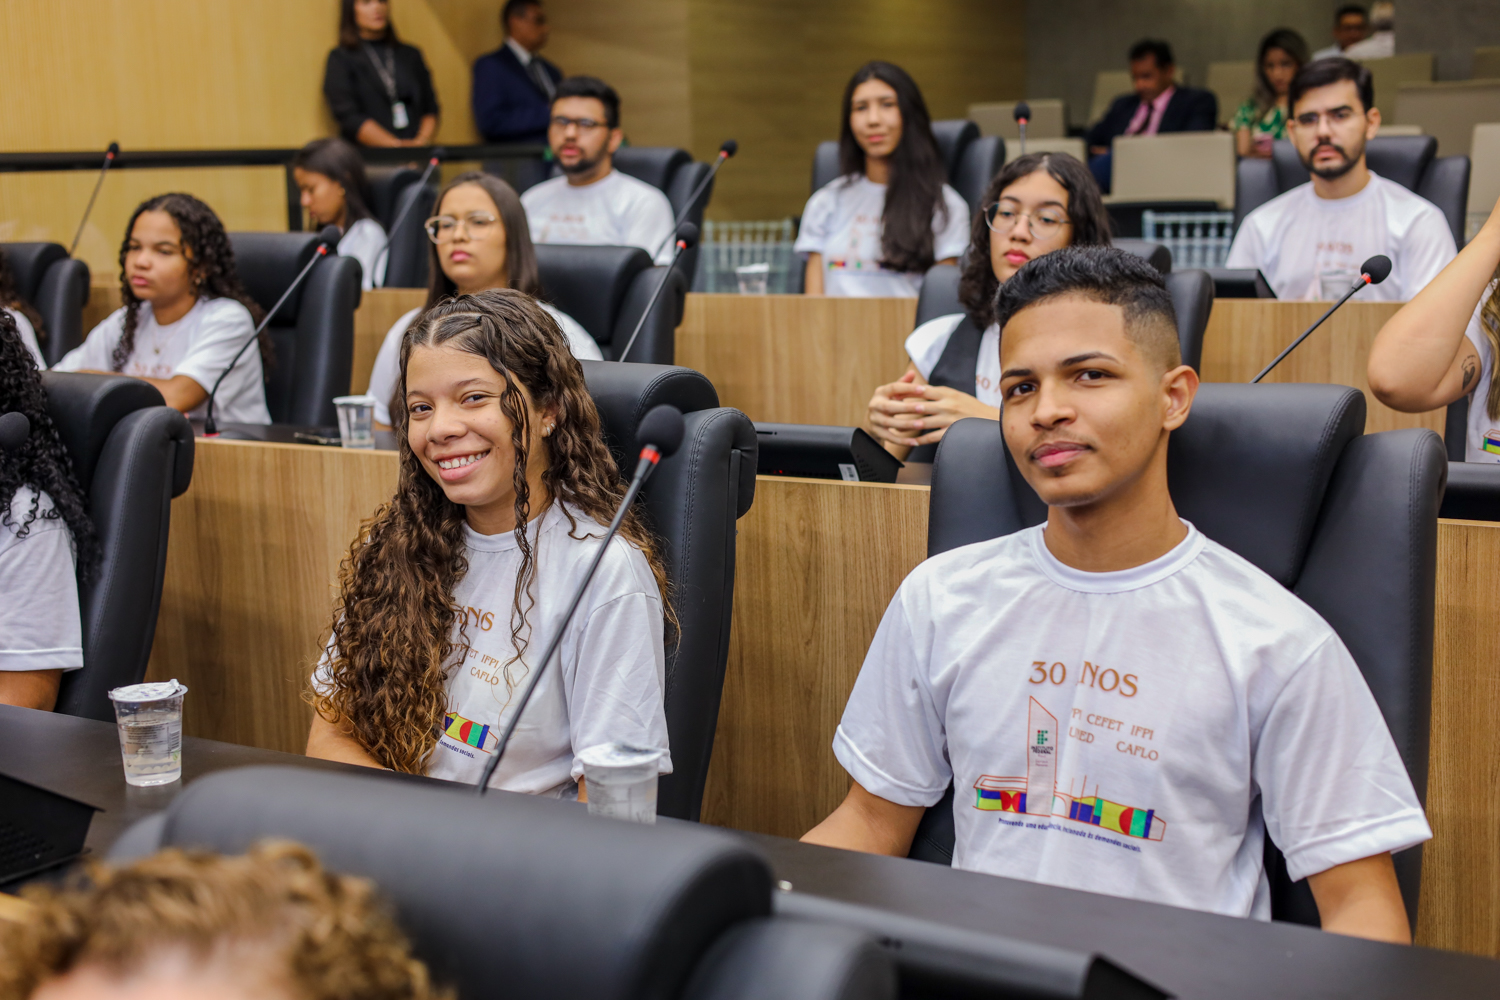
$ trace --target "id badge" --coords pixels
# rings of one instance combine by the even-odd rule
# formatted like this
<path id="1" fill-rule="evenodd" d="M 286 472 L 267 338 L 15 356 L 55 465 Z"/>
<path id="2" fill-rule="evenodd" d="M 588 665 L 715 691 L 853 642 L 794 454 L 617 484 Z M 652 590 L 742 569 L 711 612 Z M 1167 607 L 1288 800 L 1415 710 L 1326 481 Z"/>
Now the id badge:
<path id="1" fill-rule="evenodd" d="M 407 111 L 403 102 L 393 102 L 391 107 L 393 124 L 394 128 L 399 130 L 408 127 L 409 123 L 409 119 Z"/>

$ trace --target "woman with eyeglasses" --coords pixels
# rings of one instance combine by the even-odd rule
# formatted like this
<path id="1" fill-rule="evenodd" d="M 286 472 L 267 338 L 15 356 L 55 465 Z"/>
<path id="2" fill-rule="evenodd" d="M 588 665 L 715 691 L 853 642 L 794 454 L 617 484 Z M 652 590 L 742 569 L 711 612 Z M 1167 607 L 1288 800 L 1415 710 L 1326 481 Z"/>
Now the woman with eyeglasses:
<path id="1" fill-rule="evenodd" d="M 905 341 L 911 365 L 898 381 L 878 387 L 868 406 L 872 432 L 894 456 L 905 460 L 916 446 L 937 444 L 950 424 L 964 417 L 1000 418 L 999 328 L 994 319 L 994 302 L 999 286 L 1031 260 L 1067 246 L 1110 244 L 1109 221 L 1097 183 L 1085 165 L 1066 153 L 1040 153 L 1021 157 L 1006 166 L 992 181 L 983 198 L 984 210 L 975 217 L 958 292 L 964 311 L 939 317 L 919 326 Z"/>
<path id="2" fill-rule="evenodd" d="M 428 296 L 424 305 L 401 316 L 386 335 L 372 370 L 368 393 L 376 398 L 375 419 L 385 429 L 392 425 L 390 406 L 399 378 L 401 338 L 407 329 L 441 301 L 456 295 L 468 295 L 492 289 L 512 288 L 537 298 L 541 293 L 536 258 L 524 210 L 515 191 L 503 179 L 480 172 L 467 172 L 454 178 L 440 191 L 435 215 L 424 223 L 430 240 Z M 558 323 L 575 357 L 581 360 L 604 360 L 596 342 L 576 320 L 549 304 L 540 305 Z"/>
<path id="3" fill-rule="evenodd" d="M 970 212 L 963 198 L 945 183 L 946 168 L 931 129 L 930 119 L 919 87 L 903 69 L 887 62 L 873 61 L 857 70 L 844 92 L 839 150 L 841 176 L 815 192 L 805 207 L 795 248 L 804 258 L 806 295 L 917 297 L 925 271 L 936 262 L 953 263 L 965 247 Z"/>

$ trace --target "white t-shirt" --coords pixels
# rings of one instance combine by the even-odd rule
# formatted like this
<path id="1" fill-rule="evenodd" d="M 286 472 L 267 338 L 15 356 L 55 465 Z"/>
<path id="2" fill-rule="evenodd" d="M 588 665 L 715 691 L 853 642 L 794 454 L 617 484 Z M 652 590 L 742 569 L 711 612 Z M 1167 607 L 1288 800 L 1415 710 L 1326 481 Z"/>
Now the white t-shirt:
<path id="1" fill-rule="evenodd" d="M 1476 306 L 1465 334 L 1479 356 L 1478 380 L 1469 397 L 1465 455 L 1466 462 L 1500 463 L 1500 420 L 1492 419 L 1488 413 L 1488 397 L 1492 379 L 1493 353 L 1490 342 L 1483 329 L 1484 320 L 1482 312 L 1485 303 L 1495 291 L 1496 285 L 1492 282 Z"/>
<path id="2" fill-rule="evenodd" d="M 600 743 L 620 742 L 644 748 L 669 749 L 664 708 L 663 610 L 655 580 L 644 554 L 616 536 L 569 625 L 558 652 L 538 684 L 489 787 L 557 797 L 576 797 L 576 781 L 583 772 L 576 753 Z M 605 530 L 580 510 L 571 511 L 578 524 L 575 538 L 561 506 L 556 504 L 531 523 L 535 549 L 534 605 L 528 613 L 527 650 L 515 663 L 511 635 L 514 587 L 521 560 L 513 532 L 485 537 L 465 526 L 468 572 L 454 588 L 453 602 L 466 609 L 468 646 L 450 669 L 444 734 L 429 759 L 428 776 L 469 783 L 477 781 L 509 718 L 509 712 L 556 627 Z M 313 682 L 321 692 L 329 691 L 326 653 Z M 671 772 L 670 757 L 663 756 L 658 773 Z M 463 642 L 455 628 L 454 643 Z"/>
<path id="3" fill-rule="evenodd" d="M 72 535 L 64 519 L 40 516 L 55 507 L 49 495 L 21 485 L 13 496 L 7 517 L 0 519 L 0 671 L 26 671 L 52 669 L 73 670 L 82 667 L 81 620 Z M 21 535 L 23 525 L 31 513 L 34 503 L 38 514 Z"/>
<path id="4" fill-rule="evenodd" d="M 823 257 L 825 295 L 867 297 L 917 297 L 924 275 L 887 270 L 880 265 L 886 185 L 876 183 L 861 175 L 851 175 L 834 180 L 813 194 L 806 205 L 794 249 L 805 257 L 816 252 Z M 934 261 L 960 257 L 968 247 L 971 219 L 966 201 L 946 183 L 941 190 L 947 213 L 935 212 L 932 224 L 934 236 Z"/>
<path id="5" fill-rule="evenodd" d="M 912 362 L 924 379 L 930 380 L 934 368 L 946 348 L 953 333 L 965 317 L 962 313 L 941 316 L 918 326 L 906 340 L 905 347 Z M 984 404 L 997 408 L 1001 407 L 999 345 L 999 324 L 991 324 L 982 334 L 976 369 L 976 398 Z"/>
<path id="6" fill-rule="evenodd" d="M 1190 526 L 1186 540 L 1155 561 L 1117 573 L 1087 573 L 1063 565 L 1046 549 L 1042 525 L 927 559 L 904 581 L 878 629 L 834 740 L 835 755 L 855 780 L 878 796 L 903 805 L 930 806 L 955 784 L 956 868 L 1238 916 L 1270 919 L 1262 852 L 1266 832 L 1281 847 L 1294 881 L 1356 859 L 1414 846 L 1432 835 L 1378 707 L 1346 648 L 1325 621 L 1272 578 Z"/>
<path id="7" fill-rule="evenodd" d="M 1319 199 L 1310 182 L 1296 187 L 1252 211 L 1240 225 L 1224 267 L 1260 269 L 1280 300 L 1327 300 L 1335 286 L 1340 297 L 1358 277 L 1361 264 L 1372 255 L 1383 254 L 1394 264 L 1389 278 L 1358 293 L 1356 301 L 1409 301 L 1456 256 L 1455 239 L 1439 208 L 1400 185 L 1372 173 L 1370 181 L 1359 193 L 1343 199 Z M 1331 287 L 1326 295 L 1321 287 L 1325 278 Z"/>
<path id="8" fill-rule="evenodd" d="M 383 341 L 371 372 L 368 394 L 375 397 L 374 419 L 383 424 L 392 425 L 390 408 L 399 380 L 400 347 L 402 336 L 423 310 L 419 307 L 401 316 L 391 327 Z M 604 360 L 598 344 L 576 320 L 547 303 L 537 303 L 559 324 L 575 357 L 581 360 Z"/>
<path id="9" fill-rule="evenodd" d="M 140 303 L 133 350 L 123 369 L 123 374 L 165 380 L 180 375 L 188 376 L 208 392 L 256 328 L 249 311 L 240 302 L 227 298 L 199 299 L 183 318 L 167 326 L 158 326 L 149 303 Z M 260 346 L 252 344 L 242 355 L 222 384 L 215 399 L 215 420 L 227 423 L 269 424 L 271 420 L 266 403 Z M 126 309 L 121 307 L 96 326 L 83 343 L 61 359 L 54 371 L 110 371 L 112 354 L 121 337 Z M 188 415 L 201 420 L 206 412 L 206 400 Z"/>
<path id="10" fill-rule="evenodd" d="M 47 370 L 47 365 L 41 351 L 35 331 L 32 325 L 25 315 L 18 310 L 7 308 L 4 310 L 12 317 L 15 322 L 22 342 L 33 356 L 39 370 Z"/>
<path id="11" fill-rule="evenodd" d="M 556 177 L 531 187 L 520 196 L 527 215 L 533 242 L 538 243 L 638 246 L 655 255 L 656 264 L 670 264 L 674 250 L 668 239 L 674 228 L 674 217 L 670 202 L 660 190 L 634 177 L 614 170 L 591 185 L 571 186 L 566 177 Z"/>
<path id="12" fill-rule="evenodd" d="M 368 290 L 383 285 L 388 256 L 380 252 L 385 245 L 386 233 L 377 221 L 369 217 L 357 221 L 345 231 L 337 247 L 339 255 L 357 259 L 362 267 L 362 290 Z"/>

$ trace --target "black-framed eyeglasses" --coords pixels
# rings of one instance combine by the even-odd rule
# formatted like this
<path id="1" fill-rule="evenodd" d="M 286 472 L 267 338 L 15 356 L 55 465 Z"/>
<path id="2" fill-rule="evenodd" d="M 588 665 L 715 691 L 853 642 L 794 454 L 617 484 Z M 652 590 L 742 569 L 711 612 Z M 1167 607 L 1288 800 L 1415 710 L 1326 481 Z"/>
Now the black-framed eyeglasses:
<path id="1" fill-rule="evenodd" d="M 1322 118 L 1326 116 L 1331 124 L 1341 124 L 1349 121 L 1358 114 L 1352 107 L 1342 106 L 1326 112 L 1306 112 L 1296 116 L 1295 121 L 1299 127 L 1310 129 L 1316 128 Z"/>
<path id="2" fill-rule="evenodd" d="M 570 118 L 563 116 L 553 116 L 550 121 L 551 127 L 566 131 L 569 126 L 576 126 L 580 132 L 587 132 L 602 127 L 606 127 L 607 123 L 598 121 L 588 118 Z"/>
<path id="3" fill-rule="evenodd" d="M 462 225 L 471 239 L 481 240 L 486 238 L 498 221 L 497 217 L 487 212 L 478 211 L 469 213 L 460 219 L 450 215 L 435 216 L 425 221 L 424 227 L 431 241 L 436 244 L 451 242 L 457 237 L 458 228 Z"/>
<path id="4" fill-rule="evenodd" d="M 1048 206 L 1033 213 L 1023 212 L 1012 206 L 1002 203 L 997 203 L 986 207 L 984 211 L 987 227 L 999 235 L 1008 235 L 1013 231 L 1020 218 L 1026 218 L 1031 232 L 1035 238 L 1045 240 L 1057 235 L 1064 226 L 1070 225 L 1071 221 L 1062 209 Z"/>

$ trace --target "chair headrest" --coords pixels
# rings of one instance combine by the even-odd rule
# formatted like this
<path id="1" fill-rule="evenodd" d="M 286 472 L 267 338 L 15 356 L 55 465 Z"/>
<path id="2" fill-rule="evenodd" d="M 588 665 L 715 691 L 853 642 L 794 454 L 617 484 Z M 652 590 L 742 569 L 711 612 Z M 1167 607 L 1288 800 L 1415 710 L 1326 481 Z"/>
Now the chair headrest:
<path id="1" fill-rule="evenodd" d="M 1414 192 L 1418 189 L 1436 154 L 1438 141 L 1432 136 L 1377 136 L 1366 144 L 1367 164 L 1373 172 Z M 1273 160 L 1278 191 L 1283 193 L 1310 180 L 1310 174 L 1300 160 L 1293 144 L 1287 140 L 1278 140 L 1273 145 Z"/>
<path id="2" fill-rule="evenodd" d="M 235 232 L 228 234 L 238 275 L 247 292 L 267 312 L 288 288 L 316 250 L 318 234 L 305 232 L 289 233 Z M 295 326 L 305 282 L 291 296 L 271 322 L 272 326 Z"/>
<path id="3" fill-rule="evenodd" d="M 1113 247 L 1146 259 L 1154 267 L 1162 274 L 1169 274 L 1172 269 L 1172 257 L 1170 249 L 1166 245 L 1157 242 L 1131 238 L 1120 238 L 1111 240 Z"/>
<path id="4" fill-rule="evenodd" d="M 971 142 L 978 138 L 980 133 L 977 124 L 966 119 L 932 121 L 931 125 L 933 134 L 943 158 L 946 170 L 950 179 L 954 176 L 966 149 Z"/>
<path id="5" fill-rule="evenodd" d="M 398 166 L 367 166 L 367 177 L 371 186 L 372 204 L 368 206 L 383 228 L 388 228 L 395 215 L 395 203 L 398 196 L 408 187 L 420 179 L 421 171 L 413 167 L 402 165 Z"/>
<path id="6" fill-rule="evenodd" d="M 90 489 L 94 473 L 105 444 L 115 426 L 123 417 L 137 410 L 166 405 L 161 393 L 147 382 L 122 375 L 104 375 L 47 371 L 41 374 L 48 401 L 48 412 L 71 457 L 81 487 L 86 493 Z"/>
<path id="7" fill-rule="evenodd" d="M 465 787 L 400 776 L 368 776 L 293 768 L 257 767 L 218 772 L 195 781 L 172 802 L 162 832 L 162 844 L 239 854 L 266 837 L 286 838 L 306 844 L 333 871 L 370 877 L 394 904 L 398 920 L 438 983 L 456 985 L 459 996 L 486 996 L 500 983 L 511 1000 L 564 996 L 615 998 L 676 996 L 710 943 L 732 925 L 771 913 L 770 871 L 766 861 L 740 838 L 695 824 L 665 822 L 652 827 L 592 818 L 578 804 L 498 791 L 481 798 Z"/>
<path id="8" fill-rule="evenodd" d="M 39 242 L 17 242 L 0 244 L 0 249 L 14 277 L 17 294 L 29 302 L 35 302 L 44 276 L 53 263 L 69 258 L 66 249 L 57 243 Z"/>
<path id="9" fill-rule="evenodd" d="M 639 447 L 635 433 L 640 420 L 657 405 L 670 404 L 687 413 L 719 407 L 717 392 L 708 378 L 696 371 L 685 367 L 606 361 L 581 361 L 586 384 L 599 412 L 606 440 L 622 471 L 627 475 L 634 467 Z"/>
<path id="10" fill-rule="evenodd" d="M 955 264 L 934 264 L 925 274 L 918 298 L 915 325 L 919 326 L 933 319 L 964 311 L 958 294 L 962 268 Z"/>
<path id="11" fill-rule="evenodd" d="M 1487 463 L 1450 462 L 1447 482 L 1439 517 L 1468 520 L 1500 521 L 1500 466 Z"/>
<path id="12" fill-rule="evenodd" d="M 1187 364 L 1196 370 L 1200 368 L 1203 337 L 1212 310 L 1215 288 L 1213 277 L 1206 270 L 1188 269 L 1165 274 L 1166 285 L 1173 302 L 1183 363 Z"/>
<path id="13" fill-rule="evenodd" d="M 814 158 L 812 177 L 812 191 L 815 192 L 840 177 L 840 160 L 838 143 L 833 141 L 823 141 L 817 146 Z"/>
<path id="14" fill-rule="evenodd" d="M 621 147 L 613 156 L 613 165 L 622 172 L 653 186 L 666 193 L 676 172 L 684 165 L 692 161 L 692 157 L 686 150 L 670 147 Z"/>
<path id="15" fill-rule="evenodd" d="M 576 320 L 601 344 L 610 343 L 622 303 L 636 275 L 652 266 L 651 256 L 642 248 L 586 245 L 537 244 L 535 248 L 542 289 L 541 297 Z"/>

